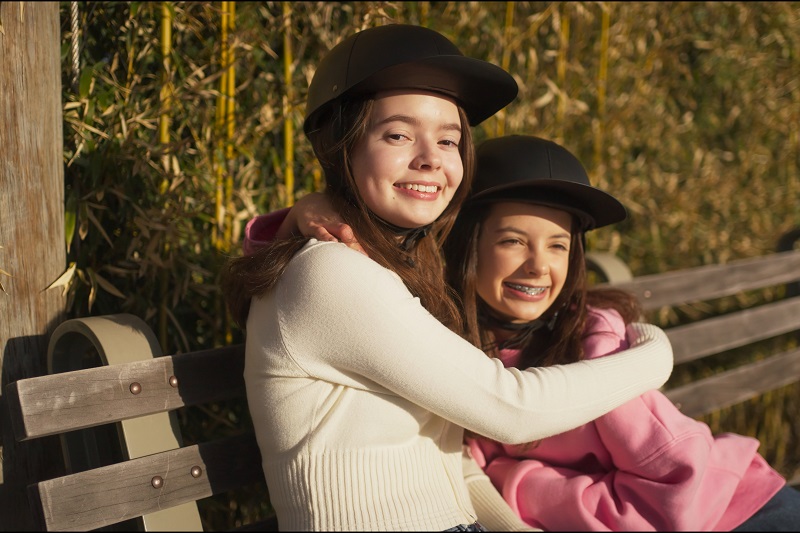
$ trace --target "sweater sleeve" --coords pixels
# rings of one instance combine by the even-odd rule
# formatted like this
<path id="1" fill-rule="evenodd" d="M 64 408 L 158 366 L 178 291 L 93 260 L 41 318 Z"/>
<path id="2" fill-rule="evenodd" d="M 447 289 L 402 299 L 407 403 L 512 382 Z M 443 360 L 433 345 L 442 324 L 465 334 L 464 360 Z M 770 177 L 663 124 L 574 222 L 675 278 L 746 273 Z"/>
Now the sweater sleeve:
<path id="1" fill-rule="evenodd" d="M 418 298 L 413 297 L 395 274 L 377 265 L 374 261 L 337 243 L 322 243 L 312 240 L 290 263 L 277 286 L 282 342 L 295 363 L 312 377 L 364 388 L 364 378 L 381 387 L 456 424 L 501 442 L 518 443 L 533 441 L 584 424 L 666 381 L 672 369 L 672 350 L 664 332 L 651 324 L 633 324 L 630 329 L 635 340 L 631 349 L 611 357 L 565 365 L 522 370 L 504 368 L 502 362 L 494 360 L 445 327 L 421 306 Z M 520 425 L 519 419 L 531 421 Z"/>

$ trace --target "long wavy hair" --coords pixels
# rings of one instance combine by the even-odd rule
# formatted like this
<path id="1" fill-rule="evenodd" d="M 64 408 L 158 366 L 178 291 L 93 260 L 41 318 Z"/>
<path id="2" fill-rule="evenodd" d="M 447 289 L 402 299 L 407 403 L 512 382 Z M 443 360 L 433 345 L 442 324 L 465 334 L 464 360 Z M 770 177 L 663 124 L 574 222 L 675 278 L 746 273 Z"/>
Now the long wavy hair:
<path id="1" fill-rule="evenodd" d="M 553 303 L 540 318 L 548 322 L 554 320 L 552 329 L 543 326 L 528 336 L 519 347 L 521 354 L 516 367 L 522 369 L 531 367 L 573 363 L 582 360 L 584 356 L 582 340 L 587 314 L 587 306 L 616 309 L 627 324 L 640 318 L 642 310 L 636 298 L 630 293 L 614 288 L 587 288 L 583 232 L 576 231 L 577 219 L 573 216 L 567 278 L 561 292 Z M 498 343 L 492 330 L 485 322 L 490 310 L 477 293 L 478 242 L 483 224 L 487 218 L 492 204 L 487 203 L 463 208 L 443 246 L 446 266 L 446 280 L 451 289 L 460 296 L 462 319 L 464 326 L 464 337 L 491 357 L 498 357 Z M 538 446 L 541 440 L 520 444 L 523 450 L 529 450 Z M 465 430 L 465 437 L 481 437 L 470 430 Z"/>
<path id="2" fill-rule="evenodd" d="M 329 108 L 319 122 L 321 127 L 309 135 L 315 154 L 319 161 L 326 179 L 325 193 L 344 221 L 352 227 L 356 237 L 371 259 L 398 274 L 410 291 L 431 314 L 456 333 L 462 333 L 461 316 L 449 287 L 444 281 L 444 268 L 441 255 L 441 244 L 450 232 L 458 212 L 471 186 L 474 164 L 474 146 L 466 113 L 458 106 L 462 132 L 459 150 L 464 170 L 463 180 L 449 205 L 414 246 L 407 248 L 399 245 L 398 235 L 377 217 L 364 202 L 351 171 L 350 161 L 354 148 L 366 132 L 374 107 L 374 97 L 367 97 L 337 103 Z M 250 255 L 231 259 L 223 267 L 221 285 L 228 307 L 235 322 L 243 329 L 246 325 L 251 299 L 267 292 L 276 284 L 292 257 L 307 242 L 307 238 L 296 237 L 289 239 L 271 242 Z"/>
<path id="3" fill-rule="evenodd" d="M 533 366 L 548 366 L 575 362 L 584 358 L 582 340 L 587 314 L 587 305 L 618 310 L 627 324 L 636 320 L 641 316 L 641 307 L 633 295 L 622 290 L 611 288 L 587 288 L 583 233 L 575 229 L 577 220 L 574 216 L 567 277 L 561 292 L 541 318 L 548 322 L 554 319 L 554 328 L 540 328 L 530 335 L 520 347 L 522 351 L 518 366 L 523 369 Z M 477 293 L 478 242 L 483 224 L 487 218 L 492 204 L 487 203 L 463 208 L 454 225 L 453 230 L 444 245 L 447 282 L 455 292 L 461 295 L 461 308 L 466 338 L 490 356 L 496 356 L 498 343 L 493 332 L 484 321 L 490 310 Z"/>

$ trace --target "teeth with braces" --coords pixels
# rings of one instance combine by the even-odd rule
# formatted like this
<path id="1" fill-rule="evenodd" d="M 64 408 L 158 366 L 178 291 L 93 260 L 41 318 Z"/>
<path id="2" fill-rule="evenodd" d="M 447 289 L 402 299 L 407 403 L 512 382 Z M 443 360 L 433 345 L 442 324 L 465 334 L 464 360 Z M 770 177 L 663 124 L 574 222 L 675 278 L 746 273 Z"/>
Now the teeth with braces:
<path id="1" fill-rule="evenodd" d="M 399 186 L 409 190 L 422 191 L 420 192 L 433 193 L 438 190 L 438 187 L 434 185 L 428 185 L 430 186 L 423 185 L 406 183 Z"/>
<path id="2" fill-rule="evenodd" d="M 511 283 L 506 283 L 509 287 L 532 296 L 540 295 L 546 291 L 546 288 L 542 287 L 530 287 L 522 285 L 519 285 Z"/>

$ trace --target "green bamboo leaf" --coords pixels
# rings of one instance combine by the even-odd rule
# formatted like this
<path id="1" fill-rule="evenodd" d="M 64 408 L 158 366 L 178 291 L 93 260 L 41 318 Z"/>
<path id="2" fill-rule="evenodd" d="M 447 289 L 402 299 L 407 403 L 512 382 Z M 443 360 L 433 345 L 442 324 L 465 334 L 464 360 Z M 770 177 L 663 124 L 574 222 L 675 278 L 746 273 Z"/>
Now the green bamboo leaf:
<path id="1" fill-rule="evenodd" d="M 70 196 L 67 200 L 65 208 L 65 239 L 67 252 L 69 252 L 71 248 L 71 243 L 74 237 L 77 219 L 76 206 L 76 202 L 74 197 Z"/>
<path id="2" fill-rule="evenodd" d="M 91 269 L 88 269 L 88 274 L 91 282 L 90 285 L 90 291 L 88 299 L 88 309 L 91 313 L 92 306 L 96 299 L 97 291 L 97 285 L 94 273 Z"/>
<path id="3" fill-rule="evenodd" d="M 93 70 L 90 68 L 84 68 L 81 73 L 80 77 L 79 86 L 79 97 L 83 99 L 88 97 L 93 79 Z"/>
<path id="4" fill-rule="evenodd" d="M 57 279 L 47 287 L 43 290 L 48 290 L 57 287 L 62 286 L 64 287 L 63 294 L 66 294 L 69 288 L 69 285 L 75 273 L 76 269 L 76 262 L 71 262 L 69 266 L 63 274 Z"/>
<path id="5" fill-rule="evenodd" d="M 101 234 L 111 247 L 113 243 L 101 224 L 94 215 L 91 209 L 87 209 L 86 214 L 89 219 L 95 226 L 99 230 Z"/>
<path id="6" fill-rule="evenodd" d="M 120 292 L 115 286 L 99 274 L 94 272 L 94 277 L 100 287 L 104 289 L 107 292 L 113 295 L 122 299 L 125 299 L 125 295 Z"/>

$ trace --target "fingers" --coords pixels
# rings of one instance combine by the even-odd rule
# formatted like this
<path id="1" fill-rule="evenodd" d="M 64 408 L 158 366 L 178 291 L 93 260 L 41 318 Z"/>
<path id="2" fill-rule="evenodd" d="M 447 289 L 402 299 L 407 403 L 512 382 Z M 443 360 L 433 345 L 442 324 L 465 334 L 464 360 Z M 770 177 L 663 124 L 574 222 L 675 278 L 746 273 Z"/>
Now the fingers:
<path id="1" fill-rule="evenodd" d="M 337 237 L 329 232 L 324 226 L 311 226 L 311 235 L 315 238 L 320 241 L 331 242 L 338 242 Z"/>
<path id="2" fill-rule="evenodd" d="M 359 244 L 351 227 L 346 224 L 342 224 L 339 233 L 340 240 L 346 244 L 349 247 L 367 256 L 368 255 L 364 248 Z"/>
<path id="3" fill-rule="evenodd" d="M 369 256 L 365 249 L 356 241 L 352 241 L 352 242 L 346 244 L 348 247 L 357 251 L 368 257 L 370 257 Z"/>
<path id="4" fill-rule="evenodd" d="M 332 242 L 341 242 L 345 244 L 350 248 L 355 250 L 367 256 L 367 253 L 357 240 L 351 227 L 347 224 L 343 223 L 325 222 L 325 226 L 317 225 L 313 225 L 313 236 L 318 240 Z"/>
<path id="5" fill-rule="evenodd" d="M 351 228 L 347 224 L 340 222 L 336 222 L 328 220 L 313 221 L 309 225 L 312 229 L 315 236 L 317 235 L 327 237 L 319 240 L 327 240 L 331 241 L 336 240 L 343 242 L 348 242 L 354 240 L 354 236 Z"/>

